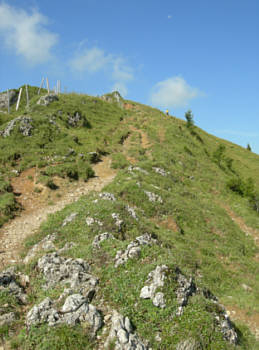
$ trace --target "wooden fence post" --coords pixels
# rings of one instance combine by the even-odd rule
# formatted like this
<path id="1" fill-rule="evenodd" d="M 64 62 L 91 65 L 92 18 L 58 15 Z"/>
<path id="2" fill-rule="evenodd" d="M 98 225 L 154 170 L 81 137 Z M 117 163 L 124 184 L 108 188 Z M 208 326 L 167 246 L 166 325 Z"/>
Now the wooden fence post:
<path id="1" fill-rule="evenodd" d="M 40 91 L 43 85 L 44 81 L 44 76 L 41 81 L 40 87 L 38 91 L 38 96 L 40 93 Z"/>
<path id="2" fill-rule="evenodd" d="M 29 105 L 29 99 L 28 86 L 27 85 L 25 86 L 26 90 L 26 95 L 27 105 L 26 105 L 28 109 Z"/>
<path id="3" fill-rule="evenodd" d="M 48 78 L 46 78 L 47 88 L 48 92 L 48 96 L 50 94 L 49 83 Z"/>
<path id="4" fill-rule="evenodd" d="M 20 102 L 22 92 L 22 88 L 20 88 L 17 102 L 16 107 L 16 112 L 18 110 Z"/>

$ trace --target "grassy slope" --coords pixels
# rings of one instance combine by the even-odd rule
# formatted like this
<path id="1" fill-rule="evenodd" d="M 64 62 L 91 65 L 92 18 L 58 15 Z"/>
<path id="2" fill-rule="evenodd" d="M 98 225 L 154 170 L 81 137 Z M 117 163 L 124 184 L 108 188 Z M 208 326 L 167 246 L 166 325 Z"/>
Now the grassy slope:
<path id="1" fill-rule="evenodd" d="M 93 273 L 100 278 L 100 290 L 92 303 L 101 307 L 102 298 L 112 307 L 129 316 L 141 336 L 149 340 L 153 349 L 174 349 L 179 340 L 190 336 L 196 338 L 205 349 L 233 349 L 231 345 L 225 342 L 214 324 L 209 311 L 214 306 L 198 297 L 192 297 L 182 317 L 172 320 L 172 315 L 176 308 L 174 281 L 169 281 L 166 290 L 167 308 L 162 310 L 154 307 L 150 300 L 142 300 L 138 297 L 148 275 L 158 264 L 166 264 L 173 269 L 177 266 L 188 276 L 194 276 L 197 284 L 210 289 L 227 308 L 236 307 L 249 316 L 259 312 L 258 302 L 259 296 L 258 250 L 252 237 L 246 235 L 231 218 L 225 208 L 230 207 L 250 228 L 259 229 L 259 215 L 250 207 L 248 199 L 228 190 L 226 182 L 236 176 L 244 178 L 252 177 L 258 190 L 259 156 L 231 143 L 214 137 L 197 128 L 191 132 L 180 119 L 165 117 L 160 111 L 135 103 L 136 108 L 125 113 L 113 105 L 86 96 L 74 95 L 63 95 L 58 103 L 53 103 L 50 108 L 36 107 L 32 111 L 36 118 L 44 118 L 46 111 L 53 114 L 60 108 L 73 111 L 79 104 L 93 128 L 85 131 L 81 129 L 69 131 L 63 126 L 68 136 L 60 136 L 60 145 L 65 137 L 78 152 L 94 151 L 98 148 L 113 153 L 114 167 L 121 168 L 115 181 L 105 189 L 113 193 L 118 200 L 114 202 L 100 200 L 93 202 L 98 196 L 94 193 L 69 206 L 62 211 L 53 215 L 43 224 L 39 233 L 27 241 L 26 250 L 49 233 L 58 232 L 57 245 L 61 247 L 68 241 L 75 241 L 78 245 L 64 254 L 71 257 L 81 257 L 92 263 Z M 144 232 L 154 233 L 163 245 L 142 248 L 140 260 L 132 260 L 115 270 L 113 260 L 118 250 L 125 248 L 130 241 Z M 38 278 L 33 261 L 28 267 L 18 267 L 30 274 L 32 283 L 29 292 L 31 305 L 37 303 L 47 296 L 57 298 L 61 288 L 45 291 L 40 288 L 44 280 Z M 137 161 L 137 165 L 147 171 L 148 175 L 135 171 L 131 174 L 126 168 L 127 161 L 122 154 L 121 138 L 127 134 L 132 129 L 131 142 L 127 150 L 129 156 Z M 243 322 L 236 324 L 240 332 L 239 349 L 257 349 L 258 345 Z M 23 348 L 30 347 L 30 341 L 47 333 L 46 327 L 31 330 L 29 337 L 22 331 L 13 343 Z M 91 244 L 96 234 L 105 231 L 114 233 L 119 240 L 104 242 L 98 251 L 92 249 Z M 118 232 L 111 215 L 116 211 L 125 222 L 123 232 Z M 143 190 L 160 194 L 164 204 L 149 202 Z M 225 145 L 226 151 L 219 165 L 212 156 L 220 144 Z M 86 216 L 93 216 L 103 222 L 103 227 L 88 227 L 85 223 Z M 69 225 L 62 227 L 63 220 L 71 212 L 78 212 L 76 219 Z M 139 220 L 132 219 L 124 208 L 126 204 L 135 207 Z M 170 173 L 165 177 L 154 173 L 153 166 L 161 167 Z M 143 147 L 139 131 L 148 135 L 149 147 Z M 72 144 L 72 134 L 79 137 L 81 146 Z M 46 153 L 52 157 L 55 147 L 50 142 Z M 55 155 L 63 154 L 63 146 L 56 146 Z M 233 159 L 232 167 L 226 166 L 225 157 Z M 155 342 L 155 336 L 158 331 L 162 339 L 161 343 Z M 87 345 L 80 345 L 81 338 L 78 334 L 78 350 Z M 242 284 L 248 285 L 252 290 L 242 289 Z M 26 146 L 21 159 L 26 159 Z M 38 345 L 38 349 L 45 349 L 47 345 Z M 48 335 L 46 342 L 51 341 L 53 335 Z M 32 160 L 24 167 L 35 165 Z M 126 118 L 119 124 L 121 116 Z M 81 330 L 70 330 L 75 333 Z M 95 348 L 93 343 L 89 348 Z"/>

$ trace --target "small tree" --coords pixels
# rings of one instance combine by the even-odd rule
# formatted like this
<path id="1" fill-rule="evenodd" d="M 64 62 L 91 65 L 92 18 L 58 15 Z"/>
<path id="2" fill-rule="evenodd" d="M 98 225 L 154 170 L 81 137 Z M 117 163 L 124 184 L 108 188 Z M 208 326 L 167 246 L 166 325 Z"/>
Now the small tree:
<path id="1" fill-rule="evenodd" d="M 248 142 L 247 146 L 247 150 L 250 151 L 252 150 L 250 144 Z"/>
<path id="2" fill-rule="evenodd" d="M 193 115 L 191 110 L 189 110 L 185 113 L 185 117 L 187 122 L 186 126 L 189 128 L 193 126 L 194 126 Z"/>

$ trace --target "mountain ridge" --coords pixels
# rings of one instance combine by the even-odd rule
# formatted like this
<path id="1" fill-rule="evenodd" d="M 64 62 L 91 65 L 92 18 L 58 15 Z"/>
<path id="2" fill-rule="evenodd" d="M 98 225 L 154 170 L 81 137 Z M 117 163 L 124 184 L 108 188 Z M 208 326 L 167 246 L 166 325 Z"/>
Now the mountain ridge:
<path id="1" fill-rule="evenodd" d="M 9 298 L 10 286 L 5 283 L 0 300 L 0 305 L 10 305 L 2 310 L 0 316 L 15 313 L 17 319 L 0 327 L 1 335 L 14 348 L 59 349 L 67 334 L 73 341 L 68 348 L 111 349 L 257 349 L 258 343 L 247 326 L 258 337 L 258 240 L 259 216 L 255 209 L 258 187 L 259 157 L 251 152 L 231 143 L 208 134 L 197 127 L 188 128 L 184 121 L 132 101 L 113 99 L 111 93 L 105 101 L 100 98 L 74 94 L 61 95 L 47 106 L 38 105 L 37 88 L 28 88 L 32 96 L 28 110 L 24 99 L 19 112 L 11 111 L 11 116 L 0 112 L 1 130 L 5 130 L 8 122 L 23 115 L 29 118 L 32 128 L 28 135 L 21 135 L 21 118 L 9 136 L 0 138 L 2 145 L 1 161 L 2 185 L 1 196 L 13 195 L 12 209 L 3 222 L 10 219 L 24 203 L 12 190 L 12 185 L 28 169 L 37 169 L 37 176 L 27 174 L 27 181 L 31 183 L 31 195 L 38 199 L 46 193 L 45 206 L 62 200 L 63 193 L 79 181 L 85 181 L 94 176 L 93 163 L 100 164 L 103 156 L 109 154 L 111 166 L 117 173 L 115 179 L 99 193 L 92 192 L 60 211 L 52 214 L 25 243 L 23 258 L 41 242 L 30 262 L 18 265 L 15 272 L 8 272 L 4 275 L 21 287 L 27 296 L 26 312 L 22 311 L 16 296 Z M 90 264 L 91 275 L 99 280 L 90 287 L 86 282 L 67 280 L 71 290 L 65 295 L 60 278 L 54 277 L 65 268 L 69 273 L 80 259 L 80 264 Z M 58 312 L 54 324 L 48 321 L 63 301 L 63 308 L 80 325 L 73 327 L 67 326 L 68 319 Z M 83 265 L 85 270 L 78 266 L 74 273 L 85 275 L 89 265 Z M 96 337 L 93 319 L 102 320 Z M 152 276 L 158 275 L 158 286 L 153 288 Z M 151 294 L 143 294 L 144 283 Z M 52 288 L 45 287 L 47 281 L 52 281 Z M 32 314 L 41 305 L 37 316 Z M 26 275 L 28 283 L 22 283 Z M 229 320 L 235 318 L 235 325 Z M 25 326 L 29 333 L 24 333 Z M 98 242 L 96 247 L 91 244 Z"/>

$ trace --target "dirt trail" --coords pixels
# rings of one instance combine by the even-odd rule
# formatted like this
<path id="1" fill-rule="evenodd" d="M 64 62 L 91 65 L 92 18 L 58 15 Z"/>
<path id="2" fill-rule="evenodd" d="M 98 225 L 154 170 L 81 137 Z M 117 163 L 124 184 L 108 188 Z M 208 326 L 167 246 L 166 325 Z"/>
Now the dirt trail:
<path id="1" fill-rule="evenodd" d="M 50 205 L 46 201 L 40 201 L 39 196 L 33 193 L 33 186 L 25 188 L 26 194 L 19 201 L 24 204 L 25 210 L 23 211 L 21 216 L 17 217 L 3 226 L 0 230 L 0 240 L 1 244 L 0 249 L 0 269 L 10 264 L 20 262 L 19 251 L 21 250 L 24 239 L 37 231 L 42 222 L 47 218 L 48 214 L 53 213 L 62 209 L 67 205 L 77 200 L 82 196 L 94 190 L 99 191 L 113 180 L 116 174 L 116 171 L 110 168 L 111 159 L 109 157 L 105 157 L 101 162 L 93 166 L 96 176 L 87 182 L 75 182 L 73 183 L 65 189 L 63 196 Z M 25 184 L 28 179 L 28 173 L 31 177 L 35 172 L 34 170 L 28 170 L 22 174 L 17 182 L 17 189 L 20 184 Z M 29 181 L 33 184 L 33 181 Z"/>
<path id="2" fill-rule="evenodd" d="M 247 226 L 242 218 L 237 215 L 231 210 L 229 206 L 225 204 L 221 204 L 221 205 L 226 211 L 229 216 L 240 228 L 247 236 L 249 235 L 253 237 L 254 240 L 256 245 L 259 246 L 259 230 L 251 228 L 252 227 Z"/>

